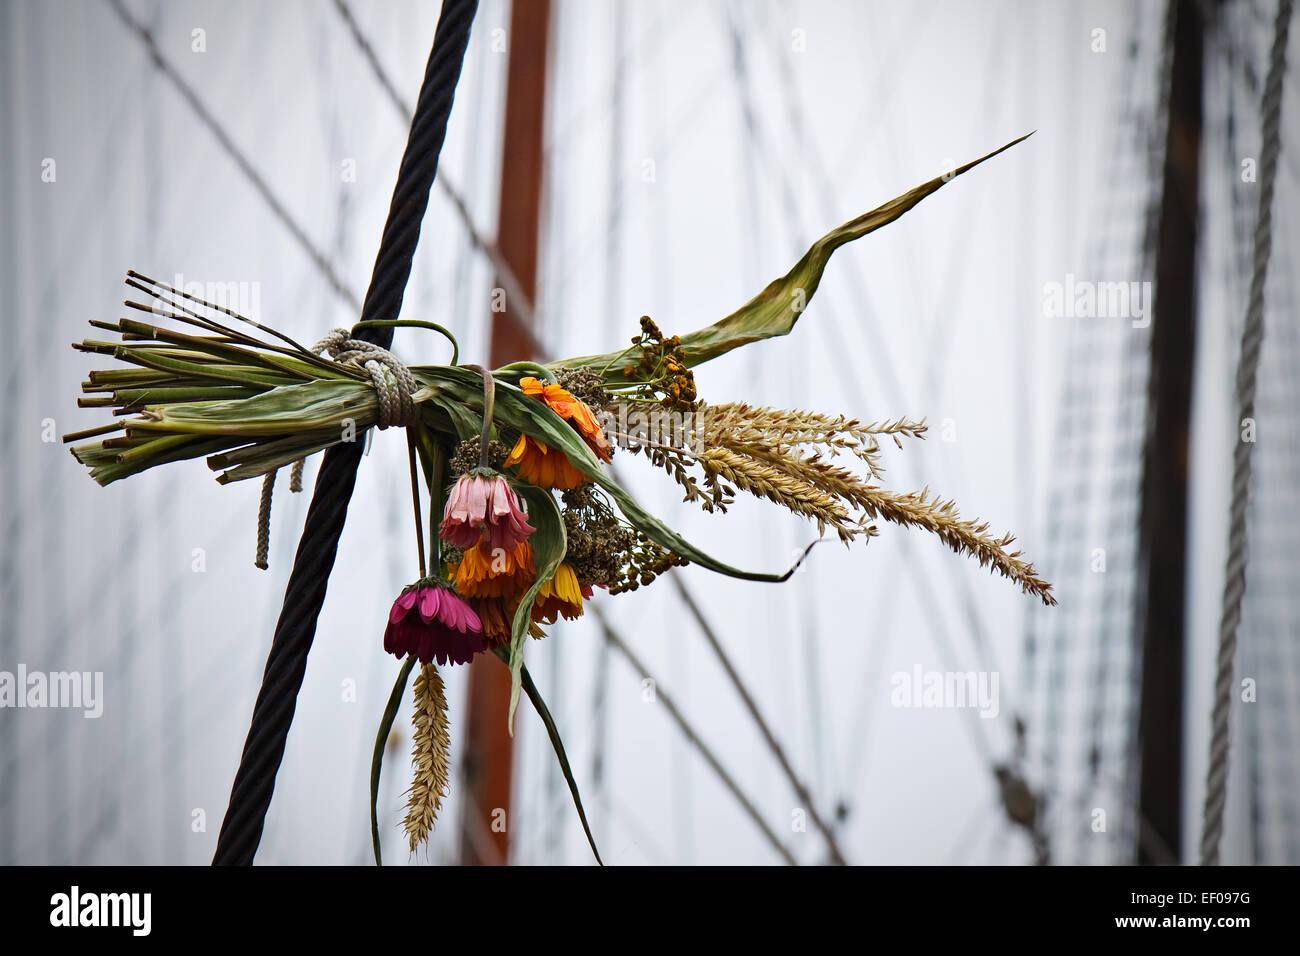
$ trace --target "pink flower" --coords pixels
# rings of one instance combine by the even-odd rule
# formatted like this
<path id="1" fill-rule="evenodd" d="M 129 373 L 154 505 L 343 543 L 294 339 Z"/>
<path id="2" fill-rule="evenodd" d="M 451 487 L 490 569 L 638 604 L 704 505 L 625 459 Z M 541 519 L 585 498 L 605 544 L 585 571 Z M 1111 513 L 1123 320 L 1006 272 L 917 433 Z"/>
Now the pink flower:
<path id="1" fill-rule="evenodd" d="M 429 583 L 415 586 L 404 591 L 395 601 L 391 609 L 384 639 L 384 650 L 401 658 L 414 653 L 424 665 L 436 658 L 439 664 L 467 663 L 487 646 L 482 633 L 482 622 L 474 610 L 453 591 L 442 585 Z"/>
<path id="2" fill-rule="evenodd" d="M 512 551 L 536 530 L 528 522 L 519 500 L 504 476 L 480 468 L 460 477 L 451 490 L 444 511 L 444 518 L 439 527 L 440 537 L 457 547 L 467 548 L 477 545 L 482 537 L 486 536 L 489 547 Z"/>

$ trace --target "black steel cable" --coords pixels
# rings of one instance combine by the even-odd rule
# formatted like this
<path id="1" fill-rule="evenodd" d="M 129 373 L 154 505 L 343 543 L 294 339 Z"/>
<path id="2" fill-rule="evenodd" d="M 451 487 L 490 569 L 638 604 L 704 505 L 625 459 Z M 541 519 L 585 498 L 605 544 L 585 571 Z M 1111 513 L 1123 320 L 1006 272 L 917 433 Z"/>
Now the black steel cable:
<path id="1" fill-rule="evenodd" d="M 259 844 L 306 665 L 353 488 L 363 444 L 355 441 L 331 446 L 324 455 L 286 591 L 250 727 L 213 858 L 213 865 L 250 865 Z M 445 0 L 443 5 L 365 302 L 360 319 L 395 318 L 400 310 L 438 162 L 478 0 Z M 353 336 L 387 348 L 392 342 L 392 328 L 364 328 Z"/>

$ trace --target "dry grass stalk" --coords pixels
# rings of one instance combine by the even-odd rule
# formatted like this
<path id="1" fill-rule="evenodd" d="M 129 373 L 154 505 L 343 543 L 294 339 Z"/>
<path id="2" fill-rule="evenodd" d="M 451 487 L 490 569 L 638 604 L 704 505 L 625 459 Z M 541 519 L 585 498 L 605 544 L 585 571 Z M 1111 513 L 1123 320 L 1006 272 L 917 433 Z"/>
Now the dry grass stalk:
<path id="1" fill-rule="evenodd" d="M 754 495 L 773 501 L 793 512 L 816 521 L 820 532 L 828 525 L 836 529 L 842 540 L 851 540 L 854 535 L 851 517 L 846 509 L 831 495 L 811 484 L 766 461 L 762 461 L 726 447 L 707 448 L 696 460 L 707 474 L 717 476 Z"/>
<path id="2" fill-rule="evenodd" d="M 697 410 L 697 434 L 707 445 L 722 441 L 765 445 L 781 453 L 805 446 L 817 446 L 823 449 L 851 454 L 866 464 L 873 478 L 879 479 L 883 473 L 878 436 L 887 435 L 901 448 L 901 437 L 923 438 L 927 427 L 924 422 L 915 422 L 904 418 L 866 425 L 842 415 L 832 416 L 816 412 L 755 407 L 744 403 L 730 403 L 714 406 L 700 403 Z"/>
<path id="3" fill-rule="evenodd" d="M 443 682 L 435 665 L 431 663 L 421 668 L 414 682 L 415 708 L 413 718 L 414 730 L 412 760 L 414 767 L 414 778 L 408 793 L 407 811 L 404 826 L 412 854 L 427 840 L 434 826 L 442 798 L 447 794 L 450 741 L 448 711 Z"/>
<path id="4" fill-rule="evenodd" d="M 725 482 L 817 522 L 820 532 L 830 526 L 844 542 L 877 534 L 872 518 L 931 531 L 957 553 L 970 555 L 1052 606 L 1057 603 L 1050 586 L 1018 551 L 1008 551 L 1014 536 L 993 536 L 984 522 L 961 519 L 954 502 L 931 497 L 928 490 L 903 495 L 880 487 L 832 461 L 838 454 L 849 454 L 865 464 L 873 480 L 883 472 L 878 436 L 888 436 L 901 448 L 901 437 L 924 438 L 926 424 L 903 419 L 865 425 L 847 417 L 749 406 L 741 402 L 708 407 L 701 402 L 694 424 L 680 445 L 645 441 L 652 462 L 668 471 L 687 491 L 686 500 L 700 499 L 707 510 L 724 509 L 734 491 Z M 686 469 L 693 465 L 703 470 L 703 490 Z"/>
<path id="5" fill-rule="evenodd" d="M 862 510 L 871 517 L 879 517 L 897 524 L 919 527 L 934 533 L 954 551 L 975 557 L 981 565 L 989 567 L 1021 586 L 1023 592 L 1036 595 L 1049 607 L 1057 604 L 1051 584 L 1040 577 L 1032 564 L 1022 558 L 1020 551 L 1007 551 L 1016 538 L 1008 533 L 999 538 L 988 534 L 989 523 L 960 518 L 954 501 L 930 497 L 928 487 L 917 493 L 899 494 L 878 488 L 869 488 L 862 502 Z"/>

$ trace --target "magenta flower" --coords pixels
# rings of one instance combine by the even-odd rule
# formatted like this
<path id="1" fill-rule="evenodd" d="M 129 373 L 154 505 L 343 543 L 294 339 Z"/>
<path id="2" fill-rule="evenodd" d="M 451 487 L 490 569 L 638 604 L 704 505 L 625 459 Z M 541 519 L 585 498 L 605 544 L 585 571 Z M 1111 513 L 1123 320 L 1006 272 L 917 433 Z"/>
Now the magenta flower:
<path id="1" fill-rule="evenodd" d="M 504 476 L 482 469 L 476 469 L 457 480 L 448 497 L 439 531 L 442 538 L 457 547 L 466 548 L 476 545 L 485 535 L 490 549 L 500 548 L 511 552 L 536 529 L 528 523 L 526 513 L 521 508 L 519 499 Z"/>
<path id="2" fill-rule="evenodd" d="M 395 601 L 390 611 L 384 638 L 384 650 L 401 658 L 414 653 L 424 665 L 436 658 L 439 664 L 467 663 L 487 646 L 482 631 L 482 622 L 473 609 L 446 585 L 429 582 L 422 582 L 404 591 Z"/>

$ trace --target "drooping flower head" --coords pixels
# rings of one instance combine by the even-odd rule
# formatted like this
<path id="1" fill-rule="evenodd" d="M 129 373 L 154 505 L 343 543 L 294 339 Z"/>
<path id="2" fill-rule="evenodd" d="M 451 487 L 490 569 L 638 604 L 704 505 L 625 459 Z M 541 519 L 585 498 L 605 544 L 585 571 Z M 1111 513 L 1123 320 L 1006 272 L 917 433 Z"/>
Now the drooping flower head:
<path id="1" fill-rule="evenodd" d="M 521 479 L 540 486 L 566 490 L 577 487 L 587 479 L 562 453 L 527 435 L 521 435 L 506 461 L 506 465 L 518 465 L 518 474 Z M 520 380 L 520 388 L 525 394 L 542 401 L 562 418 L 569 422 L 601 461 L 609 462 L 611 458 L 611 449 L 599 424 L 588 406 L 558 384 L 544 384 L 535 378 L 525 377 Z"/>
<path id="2" fill-rule="evenodd" d="M 487 646 L 482 633 L 482 622 L 474 610 L 445 583 L 434 579 L 425 579 L 405 589 L 392 605 L 384 639 L 385 650 L 400 658 L 414 653 L 424 665 L 436 659 L 439 664 L 467 663 Z"/>
<path id="3" fill-rule="evenodd" d="M 513 620 L 519 601 L 515 598 L 495 597 L 471 599 L 470 603 L 482 621 L 484 638 L 490 648 L 508 643 L 511 637 Z"/>
<path id="4" fill-rule="evenodd" d="M 491 548 L 513 549 L 536 530 L 528 521 L 519 499 L 505 477 L 488 469 L 474 469 L 457 480 L 448 497 L 439 531 L 441 537 L 457 547 L 469 548 L 485 540 Z"/>
<path id="5" fill-rule="evenodd" d="M 535 574 L 534 555 L 532 545 L 526 539 L 512 549 L 492 548 L 484 541 L 466 549 L 459 563 L 449 564 L 448 571 L 454 581 L 458 592 L 468 598 L 493 597 L 518 597 L 531 586 Z"/>
<path id="6" fill-rule="evenodd" d="M 588 587 L 581 587 L 573 568 L 566 562 L 561 562 L 552 578 L 542 584 L 537 593 L 534 603 L 532 614 L 534 622 L 555 623 L 558 614 L 569 620 L 574 620 L 583 613 L 583 600 L 591 598 L 593 591 Z"/>
<path id="7" fill-rule="evenodd" d="M 521 435 L 505 462 L 505 466 L 518 465 L 517 476 L 522 480 L 544 488 L 553 488 L 563 491 L 578 487 L 586 481 L 586 476 L 570 463 L 563 453 L 525 435 Z"/>

